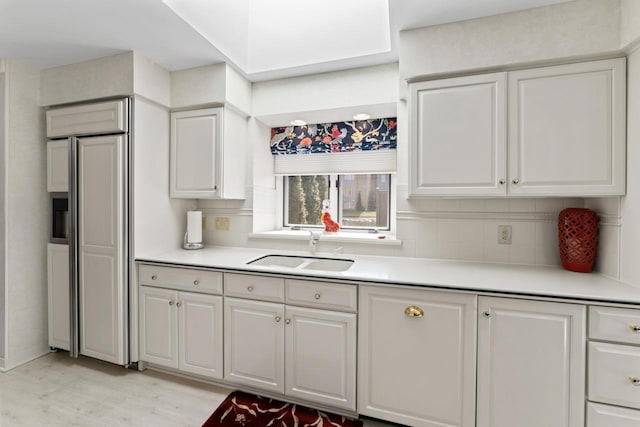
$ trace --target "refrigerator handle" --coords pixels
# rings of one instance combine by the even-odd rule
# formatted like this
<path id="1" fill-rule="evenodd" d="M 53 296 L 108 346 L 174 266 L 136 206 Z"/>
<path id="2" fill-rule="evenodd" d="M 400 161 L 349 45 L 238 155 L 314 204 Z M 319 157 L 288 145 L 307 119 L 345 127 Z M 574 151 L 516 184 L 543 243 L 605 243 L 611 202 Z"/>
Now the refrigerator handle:
<path id="1" fill-rule="evenodd" d="M 69 275 L 70 285 L 69 289 L 70 295 L 70 348 L 69 353 L 70 357 L 75 358 L 79 357 L 79 316 L 78 312 L 79 296 L 78 291 L 79 287 L 78 276 L 78 246 L 79 242 L 78 237 L 78 174 L 77 161 L 78 139 L 75 137 L 69 137 L 69 192 L 68 199 L 70 227 L 69 228 Z"/>

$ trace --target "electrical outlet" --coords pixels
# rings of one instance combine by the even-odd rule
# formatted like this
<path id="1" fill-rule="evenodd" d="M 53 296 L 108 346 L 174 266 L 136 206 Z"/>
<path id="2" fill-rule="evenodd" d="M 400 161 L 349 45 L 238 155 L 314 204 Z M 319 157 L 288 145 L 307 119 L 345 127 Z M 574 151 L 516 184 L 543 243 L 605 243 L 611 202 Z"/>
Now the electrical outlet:
<path id="1" fill-rule="evenodd" d="M 498 228 L 498 244 L 502 244 L 511 245 L 512 243 L 512 226 L 508 225 L 499 225 Z"/>
<path id="2" fill-rule="evenodd" d="M 218 231 L 229 231 L 230 227 L 230 218 L 228 217 L 216 217 L 215 222 L 215 230 Z"/>

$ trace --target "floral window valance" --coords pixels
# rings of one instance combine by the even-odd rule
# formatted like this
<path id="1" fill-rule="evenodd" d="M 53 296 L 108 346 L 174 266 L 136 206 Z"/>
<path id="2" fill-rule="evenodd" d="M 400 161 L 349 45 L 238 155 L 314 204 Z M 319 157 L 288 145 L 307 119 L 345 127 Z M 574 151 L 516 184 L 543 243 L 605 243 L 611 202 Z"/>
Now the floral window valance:
<path id="1" fill-rule="evenodd" d="M 395 118 L 386 118 L 355 121 L 271 128 L 271 151 L 273 155 L 333 153 L 361 152 L 396 149 L 397 141 L 397 122 Z"/>

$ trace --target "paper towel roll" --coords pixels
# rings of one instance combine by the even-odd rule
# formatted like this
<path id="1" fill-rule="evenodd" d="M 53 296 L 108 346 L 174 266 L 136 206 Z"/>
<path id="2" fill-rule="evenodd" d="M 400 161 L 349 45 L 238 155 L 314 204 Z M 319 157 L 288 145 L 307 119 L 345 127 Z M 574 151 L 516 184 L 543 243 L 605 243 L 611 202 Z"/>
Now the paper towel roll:
<path id="1" fill-rule="evenodd" d="M 187 243 L 202 243 L 202 211 L 187 211 Z"/>

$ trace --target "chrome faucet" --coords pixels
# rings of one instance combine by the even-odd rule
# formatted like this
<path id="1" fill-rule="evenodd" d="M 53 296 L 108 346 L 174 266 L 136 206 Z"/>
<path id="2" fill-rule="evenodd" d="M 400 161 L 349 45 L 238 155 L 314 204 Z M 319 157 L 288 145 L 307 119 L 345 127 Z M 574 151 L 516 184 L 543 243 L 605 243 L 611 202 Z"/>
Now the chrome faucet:
<path id="1" fill-rule="evenodd" d="M 311 253 L 315 255 L 317 243 L 319 241 L 320 237 L 320 233 L 312 231 L 313 230 L 306 230 L 310 232 L 309 243 L 309 248 Z"/>

